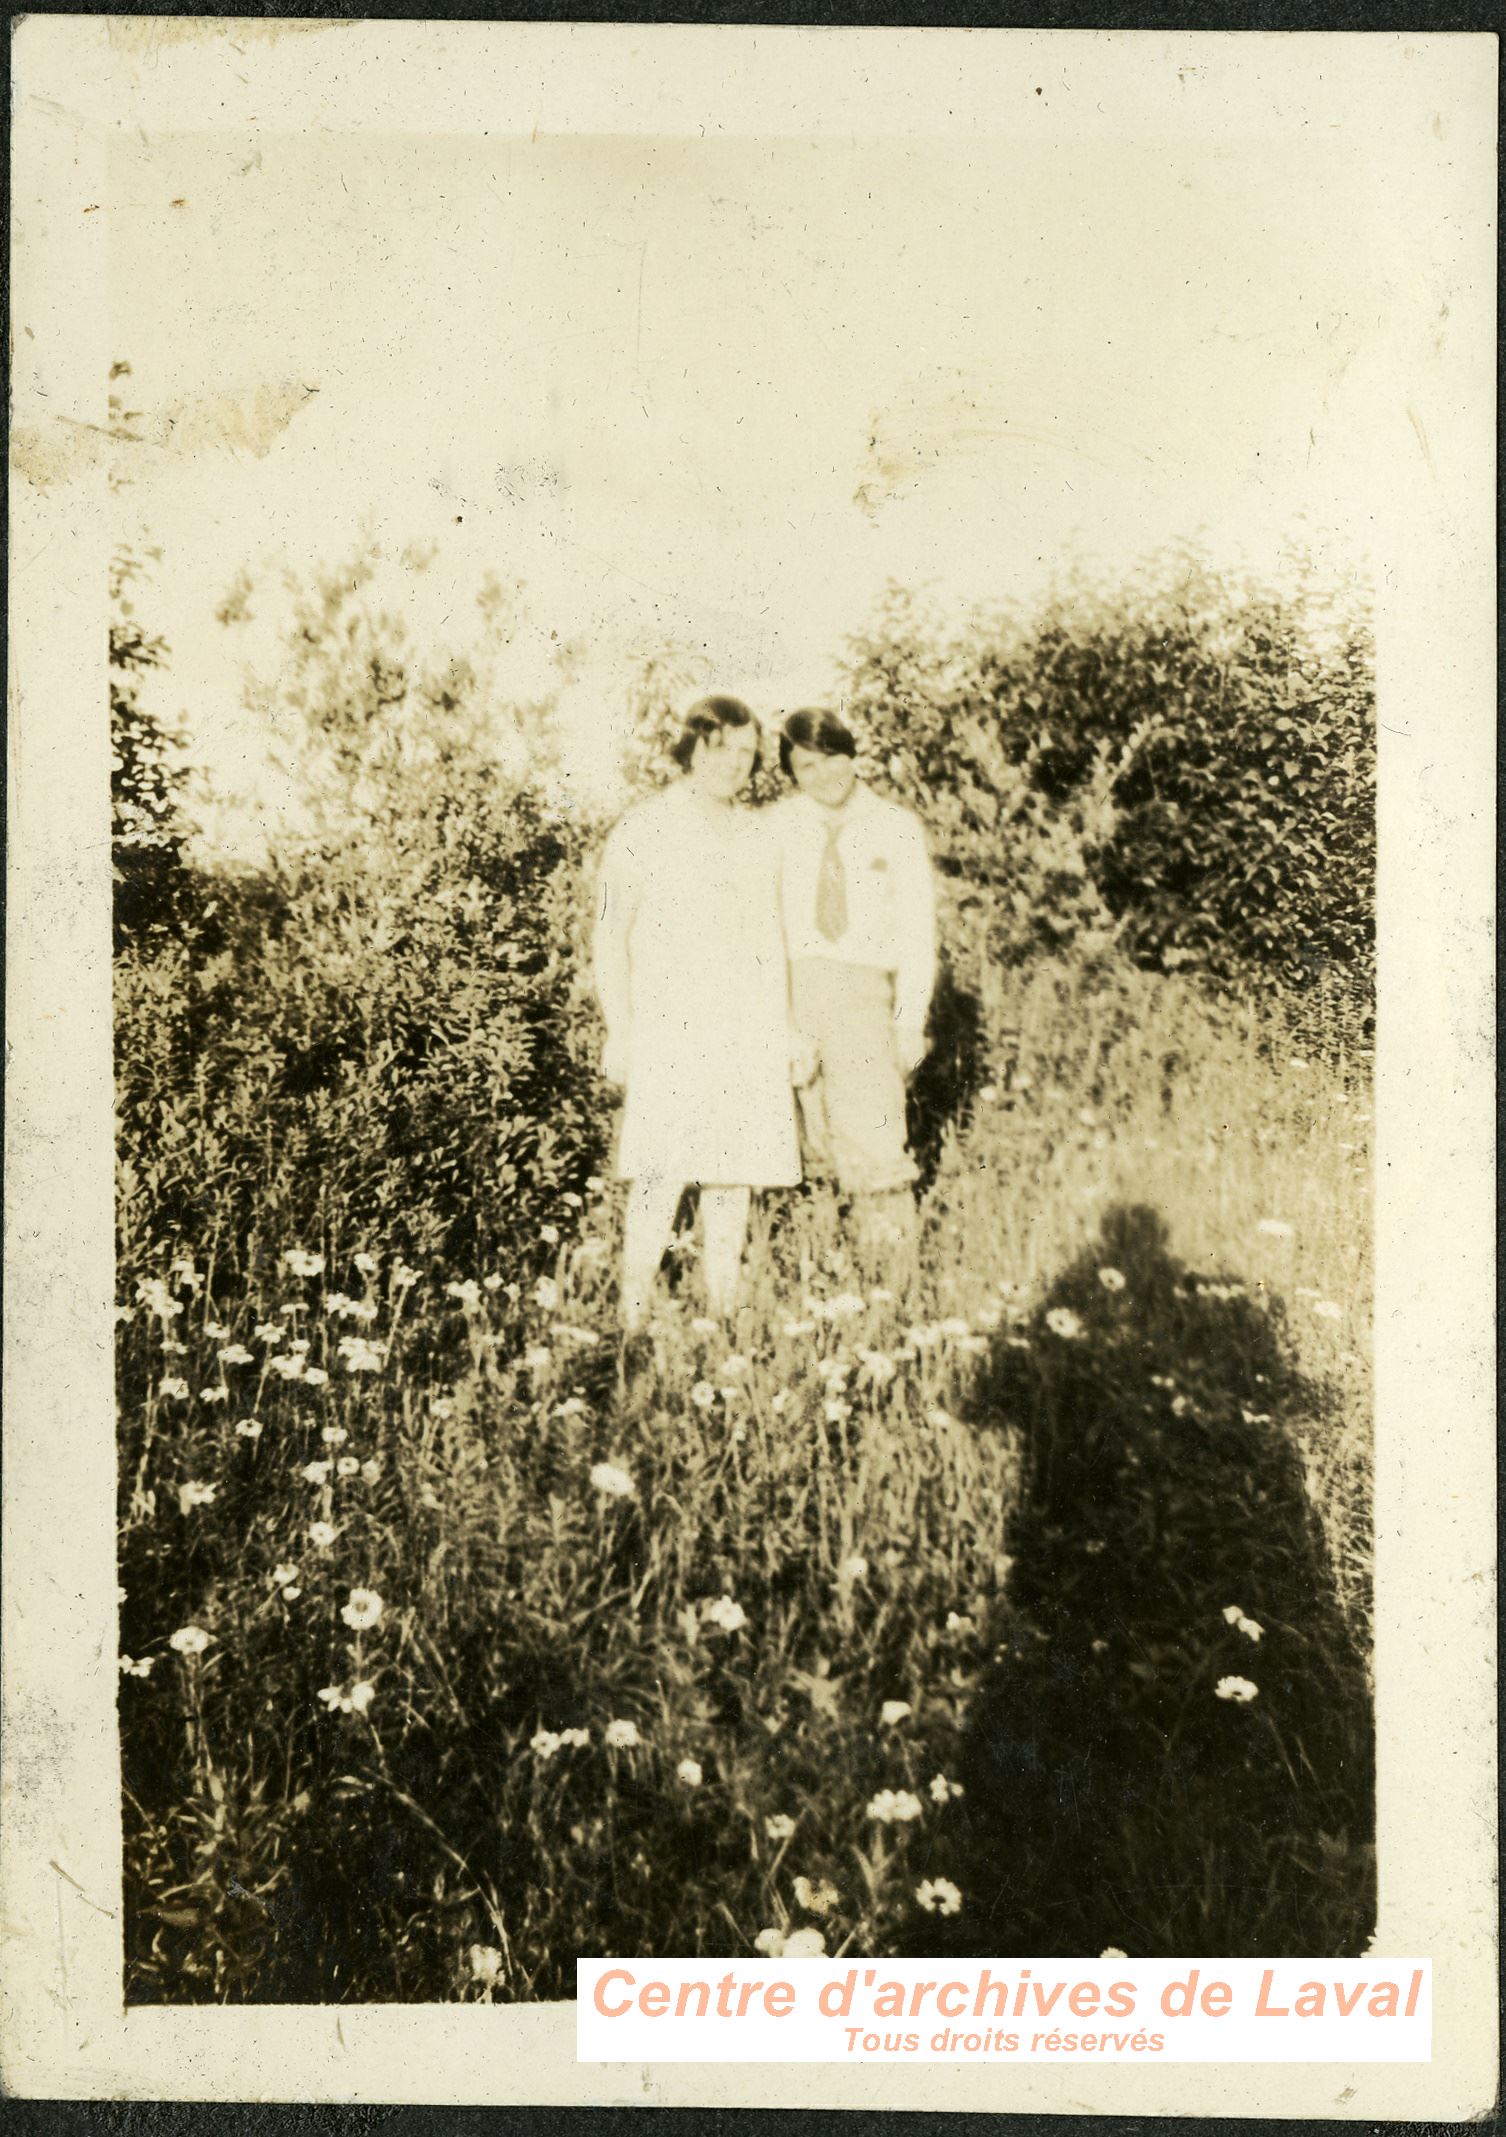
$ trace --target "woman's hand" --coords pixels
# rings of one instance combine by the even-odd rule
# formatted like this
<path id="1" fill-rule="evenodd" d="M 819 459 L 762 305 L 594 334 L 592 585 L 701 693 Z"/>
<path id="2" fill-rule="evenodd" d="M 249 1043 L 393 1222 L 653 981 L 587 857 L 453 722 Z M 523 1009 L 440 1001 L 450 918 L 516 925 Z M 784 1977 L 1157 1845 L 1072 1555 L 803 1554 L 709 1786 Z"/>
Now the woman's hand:
<path id="1" fill-rule="evenodd" d="M 603 1077 L 609 1084 L 624 1089 L 628 1080 L 628 1068 L 629 1050 L 626 1038 L 619 1034 L 609 1032 L 602 1052 L 601 1063 Z"/>
<path id="2" fill-rule="evenodd" d="M 928 1051 L 927 1039 L 923 1027 L 895 1026 L 895 1054 L 902 1074 L 907 1078 L 913 1075 Z"/>
<path id="3" fill-rule="evenodd" d="M 819 1066 L 819 1054 L 815 1043 L 805 1032 L 792 1025 L 789 1032 L 789 1067 L 791 1083 L 797 1088 L 804 1088 L 814 1080 Z"/>

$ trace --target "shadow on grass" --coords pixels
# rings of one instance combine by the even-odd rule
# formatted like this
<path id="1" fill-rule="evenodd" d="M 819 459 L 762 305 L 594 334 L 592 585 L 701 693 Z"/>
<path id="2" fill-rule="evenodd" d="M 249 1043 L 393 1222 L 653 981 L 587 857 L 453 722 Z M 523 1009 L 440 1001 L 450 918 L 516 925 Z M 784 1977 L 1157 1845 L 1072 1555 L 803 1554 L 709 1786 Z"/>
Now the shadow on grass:
<path id="1" fill-rule="evenodd" d="M 1145 1208 L 1117 1208 L 1105 1218 L 1099 1242 L 1062 1273 L 1027 1327 L 997 1338 L 970 1411 L 977 1426 L 1022 1429 L 1027 1487 L 1007 1541 L 1015 1558 L 992 1660 L 971 1711 L 960 1771 L 966 1790 L 931 1867 L 951 1856 L 966 1903 L 954 1919 L 917 1917 L 907 1942 L 915 1951 L 1080 1957 L 1116 1947 L 1133 1956 L 1344 1956 L 1362 1952 L 1374 1925 L 1372 1713 L 1364 1665 L 1342 1616 L 1293 1425 L 1323 1421 L 1323 1394 L 1295 1372 L 1282 1345 L 1280 1307 L 1258 1308 L 1238 1283 L 1193 1276 L 1170 1254 L 1161 1220 Z"/>

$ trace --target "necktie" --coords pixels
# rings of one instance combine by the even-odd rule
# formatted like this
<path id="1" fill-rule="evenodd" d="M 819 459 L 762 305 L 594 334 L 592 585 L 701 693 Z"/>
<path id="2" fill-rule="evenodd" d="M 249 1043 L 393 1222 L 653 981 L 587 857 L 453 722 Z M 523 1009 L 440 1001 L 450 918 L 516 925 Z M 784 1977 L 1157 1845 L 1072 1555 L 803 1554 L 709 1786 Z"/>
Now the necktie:
<path id="1" fill-rule="evenodd" d="M 844 866 L 838 845 L 841 824 L 829 824 L 827 829 L 816 889 L 815 918 L 817 929 L 825 939 L 834 943 L 846 932 L 848 915 Z"/>

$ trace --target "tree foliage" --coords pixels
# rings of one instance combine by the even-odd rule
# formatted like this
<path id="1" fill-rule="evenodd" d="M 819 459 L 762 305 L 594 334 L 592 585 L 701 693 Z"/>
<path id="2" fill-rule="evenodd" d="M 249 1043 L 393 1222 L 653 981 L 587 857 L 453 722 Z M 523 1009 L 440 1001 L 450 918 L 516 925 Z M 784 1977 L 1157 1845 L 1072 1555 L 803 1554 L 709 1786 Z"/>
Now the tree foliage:
<path id="1" fill-rule="evenodd" d="M 1373 994 L 1374 654 L 1368 615 L 1355 587 L 1324 590 L 1309 567 L 1277 587 L 1221 573 L 1179 551 L 1118 589 L 1069 582 L 1028 620 L 1002 611 L 950 632 L 915 596 L 892 588 L 872 629 L 850 642 L 848 702 L 867 728 L 889 785 L 923 812 L 959 914 L 959 931 L 982 954 L 1009 962 L 1042 948 L 1117 942 L 1140 965 L 1192 969 L 1225 986 L 1337 991 L 1363 1017 Z"/>

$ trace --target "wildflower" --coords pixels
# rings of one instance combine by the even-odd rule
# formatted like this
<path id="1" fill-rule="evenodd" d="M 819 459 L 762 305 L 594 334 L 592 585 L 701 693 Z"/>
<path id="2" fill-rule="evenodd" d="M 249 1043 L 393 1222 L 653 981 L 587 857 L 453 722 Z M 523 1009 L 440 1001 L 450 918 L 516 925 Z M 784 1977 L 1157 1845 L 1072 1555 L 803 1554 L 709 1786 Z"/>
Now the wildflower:
<path id="1" fill-rule="evenodd" d="M 939 1340 L 940 1330 L 933 1324 L 911 1326 L 906 1332 L 907 1342 L 917 1350 L 923 1350 L 934 1347 Z"/>
<path id="2" fill-rule="evenodd" d="M 790 1338 L 804 1337 L 815 1332 L 816 1323 L 809 1319 L 792 1319 L 784 1322 L 783 1333 Z"/>
<path id="3" fill-rule="evenodd" d="M 883 1352 L 859 1347 L 856 1353 L 863 1367 L 865 1376 L 876 1386 L 882 1386 L 893 1380 L 897 1369 L 892 1358 Z"/>
<path id="4" fill-rule="evenodd" d="M 1215 1696 L 1221 1700 L 1244 1704 L 1253 1701 L 1258 1695 L 1258 1687 L 1248 1679 L 1232 1675 L 1221 1678 L 1215 1686 Z"/>
<path id="5" fill-rule="evenodd" d="M 590 1733 L 588 1729 L 579 1726 L 566 1728 L 559 1732 L 560 1746 L 581 1749 L 588 1748 L 590 1743 Z"/>
<path id="6" fill-rule="evenodd" d="M 1259 1622 L 1247 1616 L 1242 1615 L 1235 1621 L 1236 1628 L 1244 1637 L 1257 1644 L 1264 1636 L 1264 1628 Z"/>
<path id="7" fill-rule="evenodd" d="M 866 1311 L 866 1300 L 859 1294 L 849 1292 L 840 1294 L 829 1301 L 827 1311 L 831 1318 L 835 1320 L 855 1318 Z"/>
<path id="8" fill-rule="evenodd" d="M 359 1337 L 347 1336 L 336 1346 L 348 1373 L 381 1371 L 387 1362 L 385 1348 Z"/>
<path id="9" fill-rule="evenodd" d="M 691 1402 L 702 1411 L 706 1411 L 714 1407 L 717 1398 L 715 1389 L 707 1381 L 698 1381 L 691 1389 Z"/>
<path id="10" fill-rule="evenodd" d="M 553 1414 L 557 1417 L 566 1419 L 589 1414 L 589 1404 L 577 1396 L 573 1396 L 556 1405 Z"/>
<path id="11" fill-rule="evenodd" d="M 535 1346 L 525 1352 L 521 1361 L 524 1368 L 532 1373 L 541 1373 L 547 1370 L 552 1361 L 552 1352 L 545 1346 Z"/>
<path id="12" fill-rule="evenodd" d="M 144 1679 L 150 1676 L 156 1659 L 151 1657 L 134 1660 L 128 1655 L 122 1654 L 119 1659 L 119 1666 L 122 1674 Z"/>
<path id="13" fill-rule="evenodd" d="M 947 1636 L 960 1639 L 969 1637 L 977 1630 L 973 1617 L 953 1611 L 948 1613 L 944 1629 Z"/>
<path id="14" fill-rule="evenodd" d="M 364 1714 L 375 1696 L 375 1686 L 368 1681 L 362 1680 L 353 1684 L 348 1695 L 348 1710 L 352 1710 L 359 1714 Z"/>
<path id="15" fill-rule="evenodd" d="M 925 1421 L 933 1430 L 945 1431 L 955 1423 L 949 1412 L 942 1406 L 934 1406 L 926 1411 Z"/>
<path id="16" fill-rule="evenodd" d="M 939 1324 L 939 1334 L 954 1341 L 968 1336 L 971 1332 L 969 1322 L 959 1317 L 949 1317 Z"/>
<path id="17" fill-rule="evenodd" d="M 550 1223 L 540 1227 L 539 1237 L 542 1242 L 549 1245 L 555 1245 L 559 1244 L 560 1234 L 558 1228 Z"/>
<path id="18" fill-rule="evenodd" d="M 866 1578 L 869 1571 L 869 1562 L 861 1553 L 854 1553 L 843 1559 L 837 1570 L 838 1580 L 845 1585 L 853 1584 Z"/>
<path id="19" fill-rule="evenodd" d="M 767 1837 L 772 1841 L 781 1842 L 787 1841 L 793 1837 L 795 1830 L 795 1820 L 787 1814 L 774 1814 L 765 1818 L 764 1824 Z"/>
<path id="20" fill-rule="evenodd" d="M 768 1927 L 758 1933 L 754 1940 L 754 1948 L 765 1957 L 776 1958 L 782 1956 L 785 1942 L 783 1932 L 774 1927 Z"/>
<path id="21" fill-rule="evenodd" d="M 257 1340 L 266 1343 L 281 1340 L 284 1331 L 281 1322 L 263 1322 L 256 1323 L 253 1332 Z"/>
<path id="22" fill-rule="evenodd" d="M 1079 1316 L 1071 1310 L 1063 1307 L 1050 1309 L 1046 1316 L 1046 1324 L 1051 1332 L 1064 1339 L 1072 1340 L 1083 1336 L 1083 1325 Z"/>
<path id="23" fill-rule="evenodd" d="M 394 1289 L 407 1289 L 419 1282 L 419 1272 L 400 1259 L 391 1272 L 391 1283 Z"/>
<path id="24" fill-rule="evenodd" d="M 360 1466 L 359 1461 L 354 1456 L 343 1456 L 336 1462 L 336 1475 L 341 1478 L 349 1478 L 354 1476 L 358 1473 Z"/>
<path id="25" fill-rule="evenodd" d="M 557 1308 L 559 1301 L 558 1285 L 551 1279 L 542 1276 L 534 1286 L 533 1296 L 540 1308 L 546 1312 L 553 1312 Z"/>
<path id="26" fill-rule="evenodd" d="M 191 1481 L 180 1484 L 178 1492 L 181 1513 L 186 1513 L 196 1507 L 212 1504 L 217 1494 L 217 1486 L 197 1481 Z"/>
<path id="27" fill-rule="evenodd" d="M 926 1912 L 949 1916 L 957 1914 L 962 1906 L 962 1895 L 960 1889 L 948 1879 L 927 1879 L 916 1888 L 915 1897 L 919 1906 Z"/>
<path id="28" fill-rule="evenodd" d="M 344 1316 L 352 1302 L 346 1294 L 337 1292 L 327 1294 L 324 1304 L 324 1311 L 326 1316 L 339 1318 Z"/>
<path id="29" fill-rule="evenodd" d="M 317 1486 L 324 1486 L 329 1480 L 334 1465 L 328 1459 L 310 1462 L 302 1467 L 300 1473 L 305 1480 Z"/>
<path id="30" fill-rule="evenodd" d="M 200 1400 L 207 1403 L 214 1404 L 226 1401 L 229 1393 L 228 1388 L 222 1385 L 205 1387 L 200 1390 Z"/>
<path id="31" fill-rule="evenodd" d="M 720 1369 L 722 1376 L 729 1379 L 738 1379 L 748 1371 L 749 1360 L 740 1354 L 732 1353 L 722 1361 Z"/>
<path id="32" fill-rule="evenodd" d="M 317 1696 L 330 1712 L 364 1712 L 374 1694 L 374 1686 L 364 1682 L 352 1687 L 348 1694 L 338 1687 L 332 1686 L 321 1689 Z"/>
<path id="33" fill-rule="evenodd" d="M 487 1274 L 481 1281 L 483 1289 L 488 1292 L 494 1292 L 502 1287 L 504 1281 L 500 1274 L 493 1272 Z"/>
<path id="34" fill-rule="evenodd" d="M 839 1397 L 830 1397 L 822 1404 L 826 1421 L 839 1424 L 851 1416 L 851 1405 Z"/>
<path id="35" fill-rule="evenodd" d="M 886 1789 L 874 1795 L 865 1807 L 868 1819 L 884 1824 L 913 1822 L 922 1815 L 923 1807 L 918 1797 L 906 1790 L 897 1791 Z"/>
<path id="36" fill-rule="evenodd" d="M 244 1345 L 238 1342 L 227 1345 L 217 1352 L 218 1361 L 223 1365 L 243 1364 L 253 1362 L 253 1353 Z"/>
<path id="37" fill-rule="evenodd" d="M 324 1256 L 297 1248 L 286 1250 L 282 1258 L 284 1266 L 295 1276 L 310 1278 L 322 1275 L 325 1265 Z"/>
<path id="38" fill-rule="evenodd" d="M 676 1768 L 676 1778 L 685 1786 L 693 1789 L 702 1786 L 703 1770 L 699 1762 L 692 1758 L 686 1757 L 679 1761 Z"/>
<path id="39" fill-rule="evenodd" d="M 314 1366 L 307 1366 L 303 1372 L 303 1378 L 306 1384 L 312 1386 L 321 1386 L 327 1384 L 329 1376 L 327 1372 L 321 1368 Z"/>
<path id="40" fill-rule="evenodd" d="M 883 1703 L 880 1712 L 880 1723 L 884 1726 L 896 1726 L 911 1715 L 912 1708 L 909 1702 L 901 1700 L 888 1700 Z"/>
<path id="41" fill-rule="evenodd" d="M 578 1194 L 572 1191 L 567 1191 L 562 1195 L 561 1199 L 565 1206 L 575 1210 L 583 1207 L 583 1198 Z"/>
<path id="42" fill-rule="evenodd" d="M 300 1584 L 288 1584 L 283 1586 L 280 1592 L 283 1600 L 289 1602 L 296 1601 L 303 1592 Z"/>
<path id="43" fill-rule="evenodd" d="M 306 1531 L 309 1541 L 317 1548 L 322 1550 L 330 1548 L 337 1539 L 338 1532 L 334 1526 L 326 1521 L 320 1520 L 311 1524 Z"/>
<path id="44" fill-rule="evenodd" d="M 451 1398 L 432 1394 L 430 1401 L 430 1411 L 438 1421 L 446 1421 L 454 1415 L 455 1405 Z"/>
<path id="45" fill-rule="evenodd" d="M 724 1593 L 720 1598 L 703 1605 L 703 1615 L 706 1622 L 729 1634 L 746 1627 L 747 1619 L 745 1611 L 729 1594 Z"/>
<path id="46" fill-rule="evenodd" d="M 170 1280 L 179 1286 L 184 1287 L 196 1292 L 201 1289 L 204 1281 L 202 1276 L 195 1268 L 191 1258 L 179 1258 L 171 1264 L 169 1272 Z"/>
<path id="47" fill-rule="evenodd" d="M 198 1656 L 204 1653 L 210 1643 L 211 1635 L 195 1624 L 188 1624 L 178 1629 L 170 1636 L 169 1645 L 174 1651 L 187 1656 Z"/>
<path id="48" fill-rule="evenodd" d="M 191 1391 L 185 1379 L 169 1376 L 162 1379 L 159 1386 L 159 1394 L 165 1398 L 177 1400 L 187 1400 Z"/>
<path id="49" fill-rule="evenodd" d="M 601 1176 L 593 1174 L 587 1178 L 585 1185 L 588 1192 L 594 1194 L 599 1194 L 604 1190 L 605 1182 Z"/>
<path id="50" fill-rule="evenodd" d="M 823 1358 L 817 1362 L 816 1371 L 818 1376 L 830 1391 L 836 1392 L 844 1385 L 850 1374 L 851 1368 L 847 1361 L 841 1358 Z"/>
<path id="51" fill-rule="evenodd" d="M 965 1792 L 963 1786 L 938 1772 L 928 1784 L 928 1792 L 934 1802 L 942 1806 L 950 1800 L 960 1799 Z"/>
<path id="52" fill-rule="evenodd" d="M 270 1576 L 271 1583 L 280 1587 L 299 1578 L 300 1568 L 296 1563 L 282 1562 L 275 1567 Z"/>
<path id="53" fill-rule="evenodd" d="M 237 1435 L 252 1441 L 259 1439 L 264 1429 L 263 1424 L 259 1420 L 252 1418 L 240 1420 L 236 1425 L 235 1430 Z"/>
<path id="54" fill-rule="evenodd" d="M 713 1319 L 703 1316 L 693 1317 L 690 1326 L 692 1331 L 699 1335 L 708 1337 L 715 1335 L 718 1331 L 718 1323 Z"/>
<path id="55" fill-rule="evenodd" d="M 370 1458 L 360 1464 L 360 1474 L 363 1480 L 369 1484 L 375 1483 L 381 1475 L 381 1464 L 376 1458 Z"/>
<path id="56" fill-rule="evenodd" d="M 1124 1959 L 1128 1956 L 1126 1952 L 1116 1947 L 1106 1947 L 1098 1955 L 1100 1959 Z"/>
<path id="57" fill-rule="evenodd" d="M 608 1498 L 631 1498 L 636 1493 L 632 1477 L 623 1469 L 609 1462 L 599 1462 L 591 1468 L 588 1479 L 597 1492 Z"/>
<path id="58" fill-rule="evenodd" d="M 823 1933 L 812 1927 L 805 1927 L 794 1932 L 784 1938 L 781 1949 L 775 1956 L 786 1958 L 817 1957 L 824 1955 L 826 1947 Z"/>
<path id="59" fill-rule="evenodd" d="M 628 1749 L 637 1747 L 642 1742 L 636 1726 L 630 1719 L 614 1719 L 608 1723 L 603 1733 L 603 1741 L 610 1749 Z"/>
<path id="60" fill-rule="evenodd" d="M 978 1094 L 980 1099 L 985 1103 L 994 1103 L 998 1097 L 998 1090 L 996 1085 L 990 1083 L 981 1087 Z"/>
<path id="61" fill-rule="evenodd" d="M 793 1880 L 793 1889 L 798 1904 L 807 1911 L 825 1917 L 839 1904 L 841 1895 L 837 1887 L 826 1879 L 811 1880 L 801 1874 Z"/>
<path id="62" fill-rule="evenodd" d="M 473 1278 L 464 1281 L 452 1280 L 445 1285 L 445 1295 L 456 1299 L 465 1311 L 470 1312 L 476 1311 L 480 1304 L 480 1294 L 479 1287 Z"/>
<path id="63" fill-rule="evenodd" d="M 303 1359 L 295 1355 L 281 1355 L 271 1359 L 269 1363 L 270 1369 L 286 1380 L 294 1380 L 302 1378 L 304 1371 Z"/>
<path id="64" fill-rule="evenodd" d="M 379 1594 L 367 1588 L 352 1588 L 346 1605 L 340 1611 L 341 1620 L 351 1629 L 359 1631 L 369 1629 L 378 1623 L 384 1612 L 384 1602 Z"/>
<path id="65" fill-rule="evenodd" d="M 1312 1311 L 1316 1317 L 1337 1321 L 1342 1318 L 1342 1308 L 1336 1303 L 1324 1299 L 1320 1299 L 1313 1302 Z"/>
<path id="66" fill-rule="evenodd" d="M 361 1274 L 370 1275 L 375 1273 L 378 1265 L 376 1257 L 369 1252 L 362 1251 L 352 1255 L 353 1265 Z"/>
<path id="67" fill-rule="evenodd" d="M 550 1759 L 559 1751 L 561 1740 L 556 1733 L 541 1728 L 530 1740 L 530 1749 L 542 1760 Z"/>
<path id="68" fill-rule="evenodd" d="M 1112 1293 L 1122 1292 L 1126 1286 L 1126 1279 L 1121 1271 L 1111 1266 L 1104 1266 L 1098 1270 L 1098 1280 L 1103 1288 Z"/>
<path id="69" fill-rule="evenodd" d="M 782 1415 L 787 1407 L 789 1399 L 788 1391 L 782 1389 L 777 1391 L 770 1399 L 770 1410 L 777 1415 Z"/>
<path id="70" fill-rule="evenodd" d="M 473 1944 L 468 1949 L 468 1961 L 472 1980 L 490 1986 L 498 1980 L 500 1974 L 502 1954 L 496 1947 Z"/>
<path id="71" fill-rule="evenodd" d="M 325 1445 L 336 1446 L 344 1444 L 348 1438 L 348 1431 L 343 1427 L 336 1425 L 324 1426 L 321 1432 L 321 1439 Z"/>

